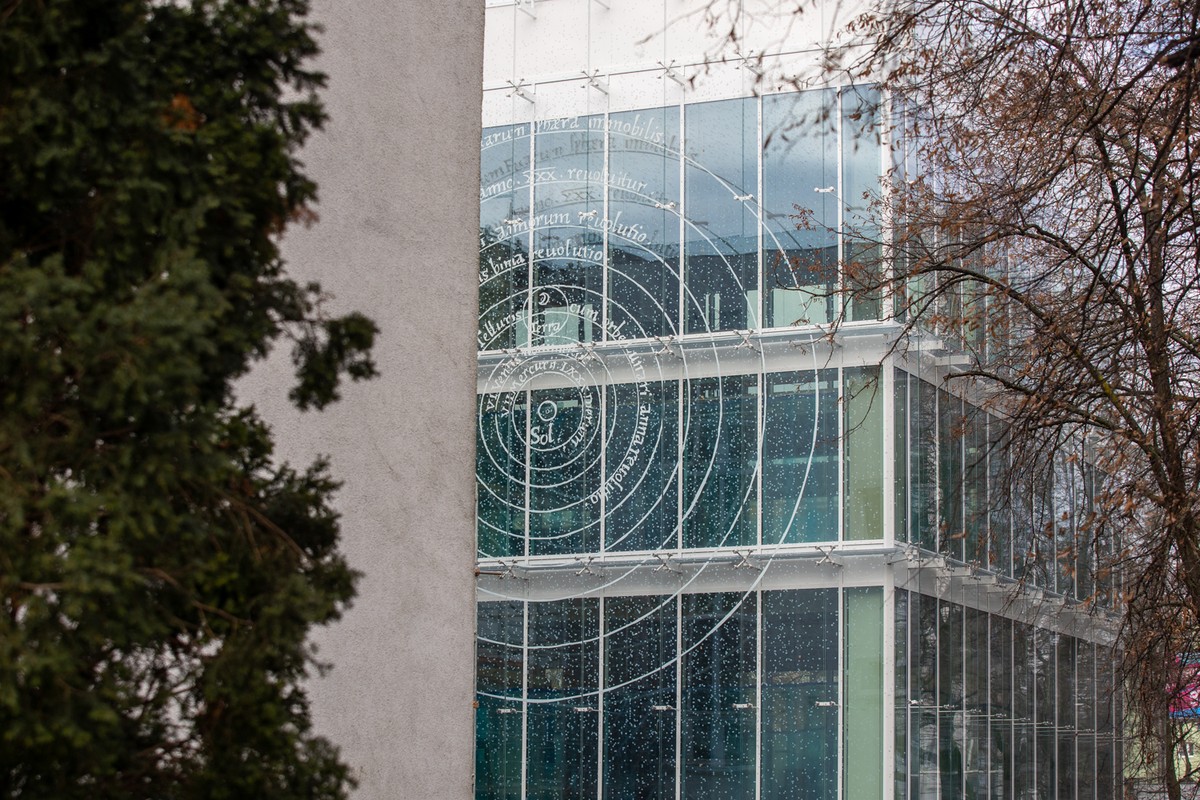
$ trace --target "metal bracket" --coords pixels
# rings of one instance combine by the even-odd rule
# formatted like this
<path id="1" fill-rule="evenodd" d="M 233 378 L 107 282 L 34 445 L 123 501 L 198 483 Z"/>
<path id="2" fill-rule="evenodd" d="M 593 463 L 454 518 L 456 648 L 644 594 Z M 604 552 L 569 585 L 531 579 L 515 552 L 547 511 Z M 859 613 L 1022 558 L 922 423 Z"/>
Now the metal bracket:
<path id="1" fill-rule="evenodd" d="M 668 78 L 674 81 L 682 87 L 688 88 L 688 81 L 675 71 L 675 61 L 673 60 L 665 65 L 662 61 L 657 62 L 664 72 L 659 78 Z"/>
<path id="2" fill-rule="evenodd" d="M 519 10 L 521 10 L 532 18 L 536 20 L 535 0 L 516 0 L 516 4 Z"/>
<path id="3" fill-rule="evenodd" d="M 658 566 L 653 569 L 655 573 L 664 571 L 678 574 L 682 574 L 682 570 L 671 564 L 669 555 L 655 552 L 652 555 L 660 562 Z"/>
<path id="4" fill-rule="evenodd" d="M 758 571 L 763 571 L 761 566 L 750 561 L 750 552 L 744 553 L 735 549 L 733 553 L 741 559 L 733 565 L 733 569 L 737 569 L 746 568 Z"/>
<path id="5" fill-rule="evenodd" d="M 590 87 L 595 89 L 605 95 L 609 94 L 608 85 L 600 79 L 600 70 L 598 69 L 590 73 L 585 70 L 581 71 L 587 82 L 585 86 L 580 88 L 586 88 Z"/>
<path id="6" fill-rule="evenodd" d="M 816 562 L 818 565 L 825 564 L 829 564 L 841 568 L 845 566 L 843 561 L 834 554 L 835 547 L 831 546 L 821 547 L 819 546 L 815 548 L 822 553 L 822 557 Z"/>
<path id="7" fill-rule="evenodd" d="M 527 91 L 526 87 L 531 85 L 523 79 L 518 79 L 517 81 L 507 80 L 506 83 L 511 87 L 511 91 L 506 96 L 512 97 L 514 94 L 532 104 L 535 104 L 535 97 L 534 93 Z"/>
<path id="8" fill-rule="evenodd" d="M 583 566 L 575 572 L 576 576 L 588 575 L 599 576 L 599 573 L 591 568 L 591 563 L 595 560 L 595 556 L 587 556 L 586 558 L 580 557 L 576 557 L 575 561 Z"/>
<path id="9" fill-rule="evenodd" d="M 760 348 L 755 343 L 750 340 L 754 332 L 753 330 L 738 330 L 737 333 L 742 337 L 742 341 L 734 349 L 748 349 L 761 352 Z"/>
<path id="10" fill-rule="evenodd" d="M 655 356 L 666 355 L 673 356 L 677 358 L 681 356 L 672 349 L 674 342 L 673 337 L 669 336 L 663 337 L 654 337 L 659 344 L 661 346 L 651 354 Z"/>

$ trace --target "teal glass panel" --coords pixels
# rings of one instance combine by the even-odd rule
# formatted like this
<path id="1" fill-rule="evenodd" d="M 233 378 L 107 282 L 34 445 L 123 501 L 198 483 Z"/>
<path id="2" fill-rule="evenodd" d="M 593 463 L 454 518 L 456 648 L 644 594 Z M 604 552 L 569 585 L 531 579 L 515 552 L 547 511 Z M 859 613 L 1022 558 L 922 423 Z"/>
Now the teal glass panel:
<path id="1" fill-rule="evenodd" d="M 880 136 L 881 96 L 876 87 L 844 87 L 841 92 L 841 121 L 843 178 L 840 196 L 842 200 L 845 286 L 849 292 L 847 318 L 851 321 L 878 320 L 882 307 L 882 260 L 880 206 L 881 195 L 882 149 Z"/>
<path id="2" fill-rule="evenodd" d="M 677 544 L 678 470 L 678 386 L 674 381 L 657 383 L 626 383 L 610 385 L 607 390 L 607 426 L 604 494 L 606 522 L 606 549 L 619 551 L 673 549 Z"/>
<path id="3" fill-rule="evenodd" d="M 939 552 L 959 560 L 964 560 L 965 551 L 964 544 L 965 534 L 963 522 L 963 421 L 962 400 L 939 389 L 938 397 L 939 459 L 938 487 L 939 501 Z"/>
<path id="4" fill-rule="evenodd" d="M 756 214 L 758 137 L 757 100 L 749 98 L 688 105 L 685 112 L 687 158 L 685 174 L 685 290 L 686 329 L 688 333 L 758 328 L 758 226 Z"/>
<path id="5" fill-rule="evenodd" d="M 583 221 L 588 230 L 605 230 L 608 235 L 609 340 L 679 334 L 680 268 L 679 264 L 680 196 L 679 108 L 671 107 L 612 114 L 609 118 L 608 208 L 606 221 L 598 214 Z"/>
<path id="6" fill-rule="evenodd" d="M 833 800 L 837 797 L 838 683 L 838 592 L 834 589 L 763 591 L 763 601 L 761 789 L 762 800 Z"/>
<path id="7" fill-rule="evenodd" d="M 990 796 L 997 798 L 1015 797 L 1013 751 L 1013 711 L 1012 621 L 994 614 L 991 618 L 989 659 L 990 665 L 989 692 L 990 702 Z"/>
<path id="8" fill-rule="evenodd" d="M 494 350 L 528 345 L 528 321 L 526 313 L 529 286 L 530 138 L 528 124 L 484 129 L 481 142 L 479 294 L 478 350 Z"/>
<path id="9" fill-rule="evenodd" d="M 963 761 L 965 798 L 987 798 L 989 773 L 989 704 L 988 679 L 989 641 L 988 616 L 986 612 L 969 607 L 964 609 L 964 708 Z"/>
<path id="10" fill-rule="evenodd" d="M 946 800 L 958 800 L 964 796 L 964 779 L 966 764 L 965 724 L 963 707 L 964 693 L 963 673 L 964 637 L 963 606 L 939 600 L 938 607 L 938 728 L 939 740 L 938 765 L 940 776 L 940 797 Z"/>
<path id="11" fill-rule="evenodd" d="M 845 491 L 844 536 L 846 540 L 883 539 L 884 463 L 884 399 L 881 392 L 879 366 L 848 368 L 844 369 L 845 451 L 843 466 Z"/>
<path id="12" fill-rule="evenodd" d="M 597 493 L 601 486 L 601 389 L 595 385 L 561 389 L 534 390 L 530 394 L 529 430 L 528 435 L 530 456 L 529 485 L 529 519 L 530 553 L 534 555 L 597 552 L 600 544 L 599 505 Z"/>
<path id="13" fill-rule="evenodd" d="M 910 381 L 910 468 L 909 472 L 910 490 L 910 541 L 926 549 L 936 550 L 938 529 L 936 495 L 938 460 L 937 435 L 937 390 L 930 384 L 914 376 Z"/>
<path id="14" fill-rule="evenodd" d="M 476 649 L 476 683 L 479 694 L 476 712 L 476 742 L 475 795 L 478 800 L 518 800 L 521 796 L 522 733 L 523 633 L 523 604 L 519 601 L 480 602 L 477 607 L 477 629 L 479 638 Z"/>
<path id="15" fill-rule="evenodd" d="M 605 322 L 603 298 L 604 270 L 603 229 L 594 222 L 603 216 L 605 191 L 604 176 L 604 137 L 602 116 L 538 121 L 534 140 L 534 212 L 531 216 L 534 281 L 531 324 L 532 345 L 563 345 L 600 340 Z"/>
<path id="16" fill-rule="evenodd" d="M 480 558 L 499 558 L 525 555 L 525 494 L 527 454 L 525 446 L 525 433 L 528 404 L 526 392 L 484 394 L 478 398 L 479 409 L 477 425 L 477 549 Z"/>
<path id="17" fill-rule="evenodd" d="M 764 545 L 836 540 L 838 535 L 839 483 L 839 395 L 836 369 L 766 374 L 765 387 L 765 418 L 763 432 L 763 506 L 762 535 Z"/>
<path id="18" fill-rule="evenodd" d="M 685 548 L 755 545 L 757 537 L 757 489 L 755 480 L 757 459 L 758 378 L 752 375 L 704 378 L 689 380 L 685 422 L 687 429 L 684 452 L 684 519 L 683 539 Z"/>
<path id="19" fill-rule="evenodd" d="M 757 612 L 755 594 L 722 593 L 714 594 L 686 594 L 682 596 L 683 635 L 680 790 L 684 800 L 751 800 L 755 797 Z"/>
<path id="20" fill-rule="evenodd" d="M 830 322 L 836 317 L 838 282 L 838 120 L 836 91 L 817 90 L 763 97 L 763 201 L 765 216 L 763 247 L 763 285 L 767 327 Z"/>
<path id="21" fill-rule="evenodd" d="M 603 797 L 607 800 L 672 800 L 675 796 L 676 752 L 676 692 L 677 600 L 658 596 L 607 598 L 604 605 L 605 640 L 604 744 Z"/>
<path id="22" fill-rule="evenodd" d="M 844 722 L 844 797 L 878 798 L 882 796 L 884 779 L 881 754 L 884 746 L 883 713 L 883 591 L 879 587 L 845 588 L 844 641 L 845 645 Z"/>
<path id="23" fill-rule="evenodd" d="M 527 659 L 528 679 L 526 782 L 526 799 L 535 800 L 595 800 L 597 789 L 599 703 L 595 695 L 598 685 L 599 650 L 598 645 L 599 601 L 585 598 L 530 604 L 528 624 L 529 649 Z"/>

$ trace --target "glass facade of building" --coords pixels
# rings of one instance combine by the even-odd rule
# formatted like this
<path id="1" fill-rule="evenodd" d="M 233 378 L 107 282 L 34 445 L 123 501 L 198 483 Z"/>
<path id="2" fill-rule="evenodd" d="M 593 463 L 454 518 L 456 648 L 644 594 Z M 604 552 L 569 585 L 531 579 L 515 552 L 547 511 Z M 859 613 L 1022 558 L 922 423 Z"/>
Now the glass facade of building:
<path id="1" fill-rule="evenodd" d="M 1070 462 L 1051 483 L 1014 489 L 1001 480 L 1000 426 L 945 381 L 944 344 L 892 347 L 900 327 L 878 296 L 843 294 L 846 263 L 878 269 L 883 227 L 871 201 L 892 161 L 884 99 L 871 85 L 694 97 L 667 73 L 615 68 L 604 76 L 552 77 L 527 87 L 514 77 L 486 91 L 481 177 L 478 393 L 478 678 L 476 795 L 482 800 L 541 798 L 819 799 L 1046 798 L 1097 800 L 1113 797 L 1121 748 L 1109 637 L 1076 601 L 1110 604 L 1113 581 L 1095 566 L 1112 544 L 1081 532 L 1092 474 Z M 496 2 L 513 27 L 567 29 L 553 14 L 593 6 L 583 0 L 554 0 L 540 16 Z"/>

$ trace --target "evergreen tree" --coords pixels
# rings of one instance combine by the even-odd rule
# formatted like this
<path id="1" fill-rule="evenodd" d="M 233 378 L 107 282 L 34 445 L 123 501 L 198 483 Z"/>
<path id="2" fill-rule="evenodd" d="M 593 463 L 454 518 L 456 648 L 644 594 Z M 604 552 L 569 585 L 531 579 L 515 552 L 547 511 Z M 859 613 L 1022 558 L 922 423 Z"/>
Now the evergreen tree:
<path id="1" fill-rule="evenodd" d="M 250 408 L 239 407 L 231 385 L 282 336 L 292 342 L 298 380 L 289 397 L 301 408 L 320 408 L 336 399 L 339 377 L 370 378 L 374 324 L 358 314 L 332 318 L 322 312 L 320 286 L 295 284 L 285 273 L 277 239 L 288 222 L 309 220 L 316 189 L 297 161 L 297 150 L 324 118 L 316 93 L 325 79 L 307 65 L 317 50 L 303 0 L 0 0 L 0 796 L 27 798 L 338 798 L 352 783 L 332 744 L 313 734 L 302 680 L 317 663 L 305 638 L 313 625 L 335 621 L 353 594 L 354 574 L 337 550 L 338 520 L 330 501 L 336 486 L 322 461 L 300 471 L 273 463 L 271 433 Z"/>

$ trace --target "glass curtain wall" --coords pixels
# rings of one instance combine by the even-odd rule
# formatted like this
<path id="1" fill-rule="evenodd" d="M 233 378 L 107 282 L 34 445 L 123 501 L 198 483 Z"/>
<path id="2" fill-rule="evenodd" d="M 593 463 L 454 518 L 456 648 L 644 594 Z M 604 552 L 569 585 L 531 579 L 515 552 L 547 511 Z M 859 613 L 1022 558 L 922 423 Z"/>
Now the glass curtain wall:
<path id="1" fill-rule="evenodd" d="M 1112 539 L 1104 532 L 1083 532 L 1081 525 L 1095 499 L 1096 477 L 1081 446 L 1078 458 L 1061 457 L 1043 473 L 1010 483 L 1004 445 L 1004 423 L 983 409 L 905 370 L 894 368 L 892 389 L 894 498 L 896 538 L 959 561 L 1009 577 L 1028 580 L 1032 585 L 1075 599 L 1110 606 L 1113 602 L 1111 573 L 1103 564 L 1112 557 Z M 845 469 L 853 476 L 856 456 L 852 444 L 845 452 Z M 847 397 L 854 398 L 854 379 L 846 378 Z M 861 519 L 856 528 L 869 530 L 874 526 Z M 849 431 L 857 431 L 848 419 Z"/>
<path id="2" fill-rule="evenodd" d="M 493 798 L 633 798 L 745 800 L 760 798 L 882 797 L 885 595 L 880 587 L 860 587 L 578 598 L 546 602 L 483 601 L 479 608 L 479 705 L 477 713 L 477 797 Z"/>
<path id="3" fill-rule="evenodd" d="M 737 548 L 759 544 L 772 546 L 835 541 L 882 540 L 884 533 L 884 414 L 877 367 L 855 367 L 591 386 L 481 394 L 477 446 L 479 556 L 485 559 L 689 548 Z"/>
<path id="4" fill-rule="evenodd" d="M 827 323 L 844 315 L 850 323 L 880 319 L 878 199 L 882 169 L 880 95 L 873 87 L 846 87 L 584 116 L 486 128 L 481 142 L 480 351 L 553 346 Z M 850 288 L 844 309 L 838 292 Z"/>
<path id="5" fill-rule="evenodd" d="M 1107 646 L 1033 626 L 968 606 L 912 592 L 897 590 L 895 611 L 896 723 L 897 774 L 893 783 L 896 800 L 922 800 L 935 798 L 1073 800 L 1103 800 L 1114 797 L 1112 669 L 1115 655 Z"/>

